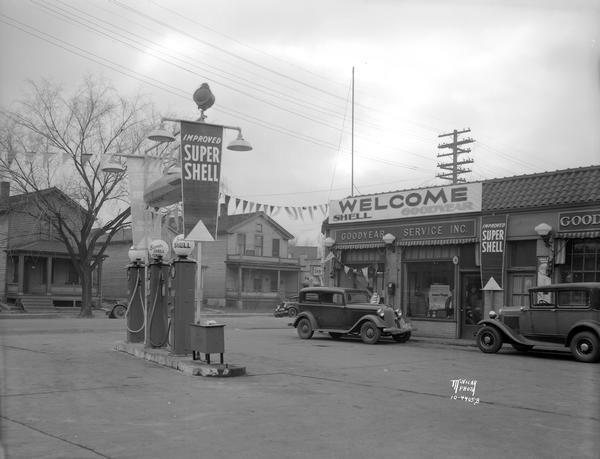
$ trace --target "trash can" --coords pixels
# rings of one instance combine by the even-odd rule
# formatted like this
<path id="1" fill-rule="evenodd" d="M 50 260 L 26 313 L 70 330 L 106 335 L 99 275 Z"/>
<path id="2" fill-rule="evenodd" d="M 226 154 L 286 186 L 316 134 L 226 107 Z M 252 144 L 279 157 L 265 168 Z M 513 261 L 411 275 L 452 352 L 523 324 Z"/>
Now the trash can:
<path id="1" fill-rule="evenodd" d="M 220 354 L 220 363 L 223 364 L 224 344 L 224 328 L 225 324 L 207 323 L 203 324 L 190 324 L 190 343 L 192 351 L 193 360 L 198 360 L 198 354 L 206 354 L 206 363 L 210 364 L 210 354 L 215 353 Z"/>

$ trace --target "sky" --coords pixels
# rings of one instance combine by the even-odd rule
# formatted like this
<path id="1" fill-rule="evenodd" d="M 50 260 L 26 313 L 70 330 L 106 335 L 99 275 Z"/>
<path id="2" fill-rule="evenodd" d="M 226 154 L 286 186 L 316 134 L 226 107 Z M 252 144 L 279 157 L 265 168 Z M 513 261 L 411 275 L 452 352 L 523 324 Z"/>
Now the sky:
<path id="1" fill-rule="evenodd" d="M 206 113 L 208 123 L 240 127 L 253 148 L 251 152 L 226 152 L 223 157 L 222 180 L 225 193 L 233 197 L 274 206 L 319 206 L 343 197 L 450 184 L 436 176 L 443 172 L 437 165 L 447 159 L 438 145 L 451 139 L 441 134 L 470 129 L 459 138 L 472 137 L 471 152 L 460 157 L 473 160 L 464 179 L 473 181 L 600 164 L 600 0 L 305 0 L 301 2 L 225 0 L 0 0 L 0 106 L 8 110 L 24 93 L 26 80 L 51 79 L 73 89 L 89 74 L 108 79 L 124 97 L 141 93 L 149 97 L 161 115 L 194 120 L 200 115 L 192 99 L 193 91 L 207 81 L 217 101 Z M 318 241 L 323 214 L 291 219 L 283 211 L 275 218 L 304 245 Z M 226 141 L 235 138 L 235 131 L 226 131 Z"/>

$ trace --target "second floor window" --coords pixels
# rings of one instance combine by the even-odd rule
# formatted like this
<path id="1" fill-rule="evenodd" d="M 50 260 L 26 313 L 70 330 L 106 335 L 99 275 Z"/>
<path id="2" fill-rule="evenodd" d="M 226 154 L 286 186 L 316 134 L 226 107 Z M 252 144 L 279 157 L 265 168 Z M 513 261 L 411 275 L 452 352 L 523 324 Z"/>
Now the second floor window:
<path id="1" fill-rule="evenodd" d="M 272 256 L 275 257 L 279 257 L 280 255 L 280 240 L 278 239 L 273 239 L 272 244 Z"/>
<path id="2" fill-rule="evenodd" d="M 261 234 L 256 234 L 255 237 L 255 255 L 260 256 L 262 256 L 263 252 L 263 235 Z"/>
<path id="3" fill-rule="evenodd" d="M 242 233 L 243 234 L 237 234 L 237 254 L 242 255 L 244 255 L 246 250 L 246 235 Z"/>

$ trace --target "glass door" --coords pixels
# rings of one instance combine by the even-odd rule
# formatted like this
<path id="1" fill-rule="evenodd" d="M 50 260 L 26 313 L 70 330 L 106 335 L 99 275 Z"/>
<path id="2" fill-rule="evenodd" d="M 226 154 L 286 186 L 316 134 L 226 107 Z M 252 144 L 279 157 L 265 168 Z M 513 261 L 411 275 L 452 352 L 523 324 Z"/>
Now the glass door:
<path id="1" fill-rule="evenodd" d="M 479 273 L 463 273 L 461 276 L 461 285 L 458 308 L 460 314 L 461 328 L 461 338 L 466 339 L 472 339 L 477 330 L 477 323 L 483 319 L 483 293 L 481 289 L 481 277 Z"/>

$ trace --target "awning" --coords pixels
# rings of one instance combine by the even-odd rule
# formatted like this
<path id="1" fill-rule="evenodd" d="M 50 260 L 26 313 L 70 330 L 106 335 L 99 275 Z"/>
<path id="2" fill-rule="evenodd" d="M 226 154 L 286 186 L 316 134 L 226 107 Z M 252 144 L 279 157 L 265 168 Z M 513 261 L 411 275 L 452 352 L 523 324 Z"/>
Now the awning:
<path id="1" fill-rule="evenodd" d="M 441 245 L 451 245 L 460 244 L 475 243 L 479 241 L 477 237 L 471 237 L 467 238 L 449 238 L 443 239 L 421 240 L 399 240 L 395 242 L 395 246 L 418 246 Z M 359 249 L 384 248 L 386 245 L 382 242 L 362 242 L 364 243 L 344 244 L 336 244 L 333 248 L 338 250 Z"/>
<path id="2" fill-rule="evenodd" d="M 418 246 L 441 245 L 450 245 L 463 244 L 474 243 L 478 242 L 478 237 L 471 237 L 469 238 L 451 238 L 443 239 L 421 240 L 403 240 L 397 241 L 397 246 Z"/>
<path id="3" fill-rule="evenodd" d="M 342 244 L 337 244 L 332 248 L 338 250 L 359 249 L 385 248 L 385 242 L 362 242 L 364 243 Z"/>
<path id="4" fill-rule="evenodd" d="M 583 231 L 565 232 L 557 233 L 555 237 L 562 239 L 577 239 L 592 238 L 596 238 L 600 237 L 600 230 L 589 230 L 587 231 Z"/>

